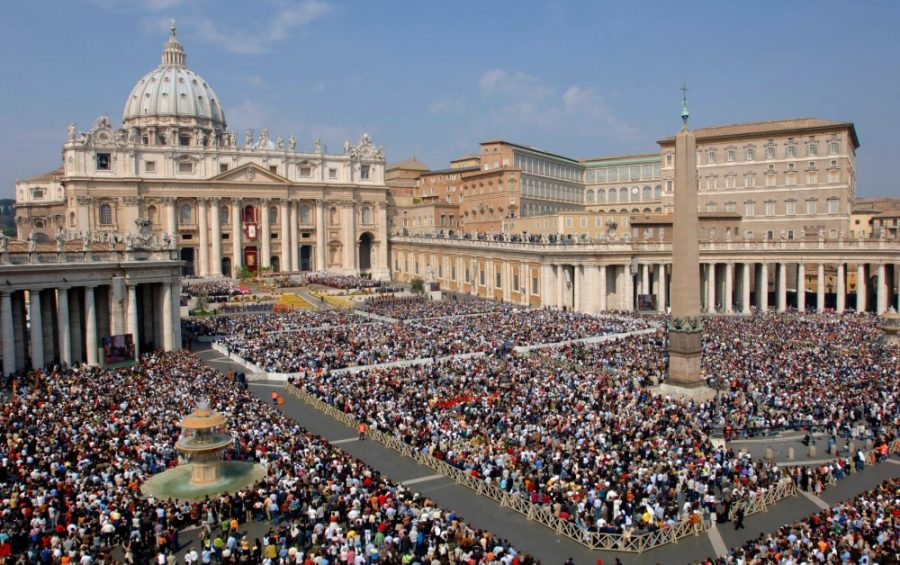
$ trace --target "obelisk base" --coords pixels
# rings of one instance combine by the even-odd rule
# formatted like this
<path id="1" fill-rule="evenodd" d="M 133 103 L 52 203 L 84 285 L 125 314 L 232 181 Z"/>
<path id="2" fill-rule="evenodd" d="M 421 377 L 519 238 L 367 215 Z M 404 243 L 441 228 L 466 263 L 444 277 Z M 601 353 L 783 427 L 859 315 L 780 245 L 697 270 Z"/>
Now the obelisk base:
<path id="1" fill-rule="evenodd" d="M 699 325 L 687 331 L 669 328 L 668 336 L 669 340 L 669 372 L 667 381 L 652 389 L 656 393 L 687 400 L 696 400 L 700 401 L 712 399 L 716 396 L 716 391 L 707 386 L 701 371 L 702 333 Z"/>

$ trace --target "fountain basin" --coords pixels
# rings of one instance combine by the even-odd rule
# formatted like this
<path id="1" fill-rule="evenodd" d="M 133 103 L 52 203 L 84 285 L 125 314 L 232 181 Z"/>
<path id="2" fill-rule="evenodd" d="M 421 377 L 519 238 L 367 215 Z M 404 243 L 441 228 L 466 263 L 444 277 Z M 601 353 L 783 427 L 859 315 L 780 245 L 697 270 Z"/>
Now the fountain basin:
<path id="1" fill-rule="evenodd" d="M 162 499 L 173 499 L 189 501 L 203 500 L 207 496 L 213 496 L 225 492 L 234 492 L 251 486 L 263 478 L 266 473 L 266 467 L 256 463 L 239 461 L 216 461 L 218 472 L 214 481 L 201 484 L 197 484 L 191 481 L 195 471 L 193 463 L 184 464 L 155 475 L 143 483 L 140 490 L 145 497 L 151 496 Z"/>

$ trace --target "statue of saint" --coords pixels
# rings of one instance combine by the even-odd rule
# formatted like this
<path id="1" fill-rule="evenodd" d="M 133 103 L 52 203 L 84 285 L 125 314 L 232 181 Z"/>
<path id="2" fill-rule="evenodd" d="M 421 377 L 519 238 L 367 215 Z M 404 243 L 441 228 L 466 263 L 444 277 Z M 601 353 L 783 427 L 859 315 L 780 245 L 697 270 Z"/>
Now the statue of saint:
<path id="1" fill-rule="evenodd" d="M 349 139 L 345 141 L 343 147 L 344 155 L 349 155 L 351 150 L 351 143 Z"/>
<path id="2" fill-rule="evenodd" d="M 245 147 L 252 147 L 254 140 L 254 132 L 252 128 L 246 131 L 245 138 Z"/>
<path id="3" fill-rule="evenodd" d="M 68 125 L 67 136 L 67 140 L 70 142 L 74 142 L 76 139 L 76 123 L 73 122 Z"/>
<path id="4" fill-rule="evenodd" d="M 296 149 L 296 139 L 292 134 L 289 139 L 289 150 L 293 153 Z"/>
<path id="5" fill-rule="evenodd" d="M 283 150 L 284 148 L 284 142 L 283 137 L 279 136 L 278 135 L 276 142 L 276 146 L 278 150 Z"/>
<path id="6" fill-rule="evenodd" d="M 8 252 L 8 246 L 9 238 L 4 232 L 0 231 L 0 252 L 4 253 Z"/>
<path id="7" fill-rule="evenodd" d="M 314 145 L 314 149 L 316 153 L 321 153 L 321 142 L 318 136 L 315 140 Z"/>

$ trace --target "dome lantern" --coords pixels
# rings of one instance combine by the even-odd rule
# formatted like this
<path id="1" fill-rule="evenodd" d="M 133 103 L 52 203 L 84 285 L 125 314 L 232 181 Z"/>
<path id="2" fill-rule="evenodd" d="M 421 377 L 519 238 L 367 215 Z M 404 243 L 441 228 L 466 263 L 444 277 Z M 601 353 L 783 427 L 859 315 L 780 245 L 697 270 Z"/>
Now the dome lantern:
<path id="1" fill-rule="evenodd" d="M 176 36 L 176 28 L 175 21 L 171 19 L 170 30 L 171 34 L 169 40 L 165 45 L 162 55 L 162 65 L 185 66 L 185 56 L 183 48 Z"/>

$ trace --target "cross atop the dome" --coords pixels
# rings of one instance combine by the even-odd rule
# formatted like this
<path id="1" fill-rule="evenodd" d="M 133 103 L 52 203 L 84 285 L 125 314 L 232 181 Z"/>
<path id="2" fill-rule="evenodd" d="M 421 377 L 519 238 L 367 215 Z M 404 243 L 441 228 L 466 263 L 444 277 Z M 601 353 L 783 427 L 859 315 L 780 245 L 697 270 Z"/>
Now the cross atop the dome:
<path id="1" fill-rule="evenodd" d="M 175 19 L 171 19 L 170 22 L 170 31 L 172 36 L 175 37 L 176 33 L 176 23 Z"/>

